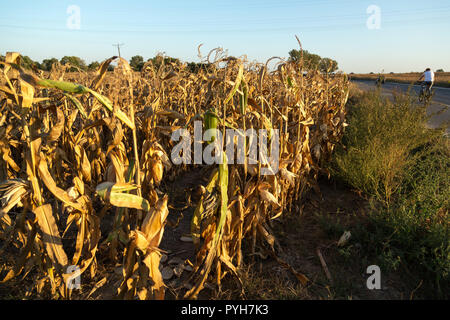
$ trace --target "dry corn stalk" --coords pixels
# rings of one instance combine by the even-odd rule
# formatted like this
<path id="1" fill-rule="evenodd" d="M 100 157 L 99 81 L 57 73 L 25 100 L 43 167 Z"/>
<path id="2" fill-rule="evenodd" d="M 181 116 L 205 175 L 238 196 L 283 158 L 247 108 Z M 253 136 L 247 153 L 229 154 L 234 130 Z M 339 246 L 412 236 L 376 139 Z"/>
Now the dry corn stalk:
<path id="1" fill-rule="evenodd" d="M 166 196 L 161 196 L 159 189 L 164 188 L 182 172 L 191 169 L 189 165 L 173 165 L 167 157 L 174 145 L 169 136 L 177 129 L 186 128 L 193 134 L 193 121 L 203 116 L 206 128 L 266 129 L 270 143 L 275 128 L 280 130 L 279 172 L 271 176 L 260 176 L 261 169 L 267 168 L 267 159 L 261 159 L 256 163 L 232 164 L 219 166 L 204 189 L 192 221 L 192 234 L 197 250 L 197 258 L 192 275 L 194 286 L 185 296 L 195 298 L 209 278 L 220 285 L 223 276 L 230 273 L 237 276 L 239 267 L 246 258 L 242 251 L 242 241 L 250 241 L 253 253 L 261 246 L 273 254 L 277 243 L 270 230 L 270 221 L 292 211 L 292 205 L 308 189 L 316 186 L 316 180 L 324 162 L 328 161 L 345 128 L 345 106 L 348 96 L 348 81 L 344 75 L 329 76 L 312 71 L 304 75 L 301 61 L 297 64 L 280 60 L 271 73 L 268 65 L 272 58 L 265 65 L 251 64 L 242 59 L 227 57 L 219 48 L 208 54 L 203 67 L 192 73 L 185 64 L 165 61 L 158 65 L 147 62 L 141 73 L 132 72 L 123 58 L 114 73 L 106 72 L 108 66 L 116 57 L 105 60 L 94 74 L 83 72 L 70 73 L 65 66 L 55 65 L 50 73 L 35 75 L 20 68 L 20 54 L 7 53 L 0 82 L 0 172 L 0 239 L 6 240 L 1 250 L 6 253 L 11 245 L 21 250 L 12 267 L 5 268 L 0 281 L 8 281 L 19 275 L 33 277 L 33 292 L 55 298 L 69 298 L 73 292 L 66 287 L 68 277 L 65 268 L 69 263 L 79 266 L 83 276 L 92 279 L 98 274 L 98 258 L 102 256 L 104 263 L 122 261 L 123 279 L 118 294 L 124 298 L 164 298 L 164 286 L 159 270 L 159 247 L 168 212 Z M 113 217 L 112 229 L 101 235 L 100 226 L 109 216 Z M 251 141 L 245 140 L 245 154 L 249 157 Z M 297 273 L 299 279 L 306 280 Z"/>

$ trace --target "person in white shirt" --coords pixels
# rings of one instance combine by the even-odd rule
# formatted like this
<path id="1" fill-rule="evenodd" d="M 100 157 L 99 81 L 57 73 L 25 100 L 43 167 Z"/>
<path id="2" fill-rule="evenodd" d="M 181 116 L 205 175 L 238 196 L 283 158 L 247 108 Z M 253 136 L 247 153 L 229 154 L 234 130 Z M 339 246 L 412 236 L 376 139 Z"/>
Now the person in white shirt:
<path id="1" fill-rule="evenodd" d="M 435 80 L 435 75 L 433 71 L 429 68 L 428 67 L 418 80 L 420 81 L 423 79 L 428 91 L 429 93 L 433 85 Z"/>

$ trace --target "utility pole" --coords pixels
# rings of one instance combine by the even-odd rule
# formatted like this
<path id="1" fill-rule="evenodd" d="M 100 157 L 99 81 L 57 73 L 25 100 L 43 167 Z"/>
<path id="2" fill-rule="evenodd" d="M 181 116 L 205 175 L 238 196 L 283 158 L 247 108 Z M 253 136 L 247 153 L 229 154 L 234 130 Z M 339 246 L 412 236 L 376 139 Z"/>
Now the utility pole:
<path id="1" fill-rule="evenodd" d="M 113 44 L 113 46 L 117 47 L 119 56 L 120 59 L 121 56 L 120 51 L 120 47 L 124 45 L 123 43 L 121 44 Z"/>

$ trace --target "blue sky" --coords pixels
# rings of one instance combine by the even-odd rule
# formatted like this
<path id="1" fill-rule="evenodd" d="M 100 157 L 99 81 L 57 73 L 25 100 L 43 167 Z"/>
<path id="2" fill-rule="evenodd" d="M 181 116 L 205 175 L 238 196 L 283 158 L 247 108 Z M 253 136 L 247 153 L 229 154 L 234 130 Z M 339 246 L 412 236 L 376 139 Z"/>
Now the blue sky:
<path id="1" fill-rule="evenodd" d="M 114 43 L 125 43 L 120 52 L 127 60 L 137 53 L 147 59 L 159 52 L 188 61 L 198 61 L 197 46 L 203 42 L 202 51 L 204 55 L 214 47 L 224 47 L 230 55 L 239 56 L 246 54 L 248 59 L 262 62 L 273 56 L 287 57 L 290 50 L 298 47 L 295 36 L 299 36 L 304 48 L 311 52 L 336 59 L 341 70 L 348 72 L 398 72 L 421 71 L 427 67 L 450 71 L 450 0 L 417 1 L 413 0 L 310 0 L 281 0 L 275 1 L 257 0 L 195 0 L 145 1 L 139 0 L 117 1 L 113 0 L 69 1 L 24 0 L 3 2 L 0 14 L 0 52 L 17 51 L 38 61 L 50 57 L 60 58 L 65 55 L 75 55 L 81 57 L 88 63 L 95 60 L 101 61 L 117 53 Z M 367 29 L 366 22 L 370 15 L 366 11 L 370 5 L 377 5 L 381 10 L 381 28 L 374 30 Z M 71 4 L 80 7 L 81 30 L 69 30 L 66 25 L 69 15 L 67 9 Z"/>

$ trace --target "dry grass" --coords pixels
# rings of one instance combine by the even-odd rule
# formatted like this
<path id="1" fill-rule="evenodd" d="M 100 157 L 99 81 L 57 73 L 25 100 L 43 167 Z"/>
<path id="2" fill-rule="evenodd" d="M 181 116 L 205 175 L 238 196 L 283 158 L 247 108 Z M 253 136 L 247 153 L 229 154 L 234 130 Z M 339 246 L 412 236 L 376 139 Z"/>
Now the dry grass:
<path id="1" fill-rule="evenodd" d="M 225 132 L 224 128 L 280 129 L 280 170 L 276 175 L 262 176 L 259 171 L 268 164 L 260 160 L 257 165 L 213 165 L 214 170 L 198 201 L 192 223 L 192 236 L 195 244 L 196 256 L 189 281 L 180 291 L 185 298 L 196 298 L 208 280 L 220 287 L 222 278 L 230 273 L 240 280 L 237 272 L 242 262 L 242 242 L 249 241 L 253 255 L 257 249 L 275 255 L 277 243 L 271 231 L 271 219 L 291 210 L 292 203 L 304 194 L 307 189 L 317 186 L 316 180 L 324 162 L 328 161 L 345 128 L 345 106 L 348 96 L 348 82 L 345 76 L 330 78 L 317 72 L 303 76 L 302 65 L 280 61 L 275 72 L 269 72 L 266 65 L 250 64 L 243 59 L 226 57 L 221 50 L 212 50 L 205 60 L 214 66 L 194 74 L 183 64 L 162 64 L 157 69 L 151 62 L 146 64 L 140 74 L 132 72 L 126 60 L 121 59 L 113 74 L 105 71 L 115 57 L 105 60 L 96 73 L 66 73 L 68 67 L 55 65 L 51 73 L 31 74 L 19 68 L 20 54 L 8 53 L 3 68 L 0 89 L 0 145 L 4 156 L 0 160 L 1 199 L 0 224 L 1 249 L 10 259 L 0 266 L 1 282 L 7 282 L 20 277 L 28 279 L 27 296 L 43 296 L 51 298 L 69 298 L 78 293 L 67 286 L 70 275 L 67 270 L 68 265 L 78 265 L 85 279 L 101 279 L 102 285 L 111 281 L 105 270 L 118 264 L 122 270 L 117 296 L 124 299 L 163 299 L 165 295 L 164 273 L 160 271 L 162 254 L 159 248 L 170 207 L 163 186 L 181 173 L 193 169 L 192 165 L 173 165 L 168 157 L 174 145 L 169 136 L 176 129 L 185 127 L 193 134 L 193 120 L 199 118 Z M 307 277 L 290 269 L 302 285 L 308 282 Z M 176 267 L 189 270 L 183 262 Z"/>
<path id="2" fill-rule="evenodd" d="M 392 74 L 380 74 L 385 77 L 386 81 L 391 82 L 407 83 L 409 84 L 417 82 L 422 73 L 396 73 Z M 435 86 L 450 87 L 450 72 L 435 72 Z M 378 78 L 379 74 L 352 74 L 350 77 L 353 79 L 374 80 Z"/>
<path id="3" fill-rule="evenodd" d="M 398 94 L 393 101 L 381 95 L 379 91 L 371 91 L 366 93 L 349 106 L 348 120 L 350 125 L 333 157 L 332 176 L 361 192 L 372 201 L 373 206 L 368 215 L 369 223 L 365 225 L 361 224 L 352 230 L 352 234 L 363 246 L 365 255 L 377 258 L 379 265 L 389 270 L 409 269 L 407 282 L 424 282 L 420 291 L 427 297 L 443 298 L 447 295 L 450 264 L 449 256 L 450 248 L 448 239 L 450 198 L 449 159 L 449 140 L 444 134 L 444 129 L 430 129 L 425 126 L 429 118 L 426 114 L 426 107 L 417 104 L 411 96 Z"/>

